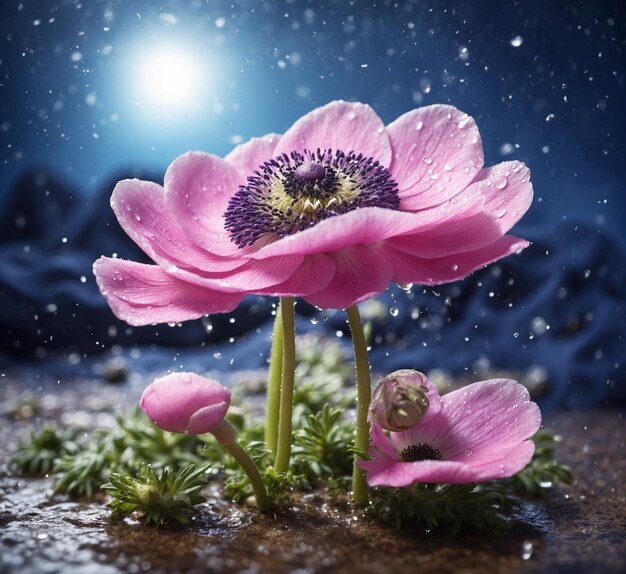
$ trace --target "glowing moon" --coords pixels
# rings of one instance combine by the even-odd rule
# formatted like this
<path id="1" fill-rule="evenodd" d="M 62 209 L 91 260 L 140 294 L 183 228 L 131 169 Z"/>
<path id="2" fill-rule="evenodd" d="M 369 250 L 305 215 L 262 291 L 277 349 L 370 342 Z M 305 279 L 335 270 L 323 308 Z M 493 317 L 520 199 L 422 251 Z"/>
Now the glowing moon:
<path id="1" fill-rule="evenodd" d="M 190 105 L 197 103 L 202 87 L 202 67 L 193 53 L 187 53 L 179 48 L 160 48 L 154 51 L 148 51 L 141 54 L 136 61 L 135 71 L 138 82 L 138 102 L 141 107 L 156 108 L 170 108 Z"/>

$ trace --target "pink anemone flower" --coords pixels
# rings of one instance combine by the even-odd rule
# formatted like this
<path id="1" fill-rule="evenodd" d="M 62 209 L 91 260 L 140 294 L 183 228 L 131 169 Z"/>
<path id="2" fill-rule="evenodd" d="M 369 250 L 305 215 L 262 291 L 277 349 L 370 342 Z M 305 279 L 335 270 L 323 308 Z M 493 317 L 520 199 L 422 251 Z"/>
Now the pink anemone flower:
<path id="1" fill-rule="evenodd" d="M 165 174 L 164 185 L 133 179 L 118 182 L 110 202 L 121 226 L 157 265 L 150 265 L 104 257 L 94 264 L 95 276 L 115 315 L 133 325 L 183 321 L 207 314 L 232 311 L 246 294 L 301 297 L 320 308 L 345 308 L 383 292 L 390 282 L 436 284 L 454 281 L 489 263 L 528 246 L 528 241 L 506 234 L 527 210 L 533 197 L 529 169 L 515 160 L 484 169 L 482 144 L 478 128 L 470 116 L 449 105 L 433 105 L 409 111 L 387 126 L 367 104 L 334 101 L 303 116 L 283 134 L 250 139 L 223 158 L 193 151 L 176 158 Z"/>
<path id="2" fill-rule="evenodd" d="M 193 373 L 177 372 L 158 378 L 145 389 L 140 400 L 140 407 L 158 427 L 170 432 L 193 434 L 202 434 L 210 432 L 224 434 L 217 431 L 223 427 L 223 422 L 231 402 L 231 392 L 216 381 L 202 377 Z"/>
<path id="3" fill-rule="evenodd" d="M 431 403 L 436 405 L 436 411 L 430 412 L 415 426 L 404 431 L 385 434 L 380 426 L 373 424 L 370 451 L 372 459 L 359 461 L 358 466 L 366 471 L 369 486 L 405 487 L 415 483 L 439 483 L 458 484 L 479 482 L 509 477 L 523 469 L 531 460 L 535 447 L 530 437 L 535 434 L 541 423 L 541 412 L 536 404 L 530 400 L 527 388 L 512 380 L 494 379 L 472 384 L 436 399 L 430 394 Z"/>

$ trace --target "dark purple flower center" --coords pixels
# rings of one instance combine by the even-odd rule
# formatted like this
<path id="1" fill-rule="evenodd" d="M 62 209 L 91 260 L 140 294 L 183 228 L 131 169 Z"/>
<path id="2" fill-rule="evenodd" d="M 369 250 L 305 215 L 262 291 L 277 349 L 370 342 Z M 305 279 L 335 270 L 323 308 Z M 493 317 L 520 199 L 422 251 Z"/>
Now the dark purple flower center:
<path id="1" fill-rule="evenodd" d="M 408 446 L 402 451 L 400 455 L 403 461 L 408 462 L 413 462 L 425 460 L 441 460 L 442 457 L 440 451 L 425 443 L 419 443 L 416 445 L 412 445 Z"/>
<path id="2" fill-rule="evenodd" d="M 325 219 L 363 207 L 377 207 L 397 210 L 400 203 L 397 186 L 387 169 L 372 158 L 351 152 L 347 154 L 339 150 L 318 150 L 314 152 L 306 150 L 302 153 L 294 152 L 276 157 L 262 164 L 233 195 L 224 214 L 225 226 L 232 241 L 239 247 L 251 246 L 262 237 L 279 238 L 304 230 Z"/>
<path id="3" fill-rule="evenodd" d="M 294 171 L 293 176 L 293 182 L 297 185 L 314 185 L 324 178 L 326 175 L 326 171 L 324 167 L 318 163 L 311 161 L 300 164 Z"/>

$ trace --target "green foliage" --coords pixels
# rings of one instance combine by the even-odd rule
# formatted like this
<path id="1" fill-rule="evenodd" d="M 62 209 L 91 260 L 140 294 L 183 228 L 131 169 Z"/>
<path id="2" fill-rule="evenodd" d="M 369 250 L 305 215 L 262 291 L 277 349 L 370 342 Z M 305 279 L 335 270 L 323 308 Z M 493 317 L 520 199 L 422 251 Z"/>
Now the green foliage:
<path id="1" fill-rule="evenodd" d="M 54 467 L 55 478 L 54 493 L 62 492 L 78 496 L 91 496 L 98 490 L 105 481 L 110 468 L 115 465 L 117 456 L 114 441 L 103 433 L 94 436 L 95 440 L 84 446 L 78 452 L 66 455 L 56 460 Z"/>
<path id="2" fill-rule="evenodd" d="M 293 481 L 285 475 L 275 472 L 271 466 L 274 457 L 263 441 L 254 441 L 238 440 L 239 443 L 250 456 L 258 467 L 268 490 L 268 495 L 272 506 L 283 504 L 286 500 L 288 490 L 292 485 Z M 253 494 L 253 489 L 246 474 L 238 462 L 221 447 L 216 452 L 221 458 L 220 462 L 226 479 L 225 486 L 225 496 L 236 502 L 241 502 Z"/>
<path id="3" fill-rule="evenodd" d="M 308 416 L 304 425 L 294 433 L 294 447 L 292 451 L 292 465 L 295 474 L 304 476 L 312 488 L 334 478 L 350 474 L 352 469 L 352 459 L 348 451 L 348 445 L 353 441 L 354 428 L 351 423 L 342 419 L 344 413 L 343 409 L 326 405 L 319 412 Z"/>
<path id="4" fill-rule="evenodd" d="M 296 379 L 294 389 L 294 424 L 295 428 L 304 426 L 309 415 L 319 412 L 325 405 L 347 407 L 354 403 L 356 391 L 353 385 L 347 386 L 353 376 L 354 369 L 351 362 L 347 361 L 342 347 L 334 341 L 313 334 L 309 334 L 298 338 L 297 349 Z"/>
<path id="5" fill-rule="evenodd" d="M 78 448 L 72 431 L 58 429 L 45 424 L 38 432 L 31 432 L 29 439 L 19 443 L 16 453 L 11 457 L 11 462 L 22 474 L 35 475 L 43 475 L 49 473 L 53 468 L 55 461 L 62 456 L 77 452 Z"/>
<path id="6" fill-rule="evenodd" d="M 344 382 L 352 375 L 354 368 L 351 362 L 346 360 L 346 356 L 342 347 L 334 340 L 311 333 L 298 338 L 296 349 L 297 370 L 302 378 L 333 375 L 339 376 Z"/>
<path id="7" fill-rule="evenodd" d="M 353 439 L 353 425 L 346 421 L 342 421 L 343 409 L 325 405 L 319 413 L 309 415 L 299 421 L 300 426 L 295 428 L 290 470 L 286 473 L 276 473 L 272 467 L 274 457 L 262 441 L 246 441 L 247 435 L 244 429 L 239 436 L 239 442 L 251 456 L 260 469 L 273 506 L 281 506 L 289 502 L 291 492 L 295 490 L 308 490 L 320 486 L 326 486 L 334 494 L 345 490 L 348 485 L 352 468 L 352 458 L 349 454 L 348 446 Z M 208 443 L 202 454 L 221 467 L 227 479 L 225 487 L 226 497 L 237 502 L 244 500 L 253 493 L 246 475 L 239 465 L 217 445 Z M 251 434 L 256 434 L 256 429 L 251 426 Z"/>
<path id="8" fill-rule="evenodd" d="M 279 507 L 287 505 L 291 502 L 291 493 L 295 487 L 301 485 L 298 479 L 294 477 L 291 471 L 284 473 L 278 473 L 272 468 L 266 468 L 263 478 L 272 507 Z"/>
<path id="9" fill-rule="evenodd" d="M 194 506 L 206 500 L 199 492 L 206 486 L 209 467 L 191 464 L 176 471 L 165 469 L 158 474 L 148 466 L 143 466 L 137 477 L 116 473 L 111 474 L 107 483 L 101 487 L 112 495 L 112 518 L 122 515 L 128 515 L 138 512 L 142 515 L 141 522 L 159 527 L 173 520 L 185 525 L 189 520 L 188 516 L 195 510 Z"/>
<path id="10" fill-rule="evenodd" d="M 204 500 L 200 493 L 209 478 L 220 474 L 225 480 L 225 496 L 239 503 L 253 494 L 248 478 L 238 462 L 210 435 L 200 436 L 169 433 L 158 428 L 136 407 L 130 414 L 118 417 L 115 429 L 97 431 L 80 440 L 72 431 L 44 427 L 19 446 L 11 461 L 23 474 L 55 473 L 55 492 L 92 496 L 102 489 L 112 494 L 113 516 L 140 512 L 144 523 L 160 526 L 172 520 L 185 524 L 195 505 Z M 228 418 L 236 429 L 238 442 L 258 465 L 274 508 L 289 504 L 293 492 L 323 488 L 332 495 L 348 491 L 354 458 L 369 459 L 369 453 L 354 447 L 354 425 L 345 415 L 346 408 L 354 404 L 354 389 L 345 385 L 353 379 L 352 363 L 346 360 L 342 347 L 336 342 L 313 335 L 299 338 L 293 421 L 294 441 L 288 473 L 277 473 L 272 467 L 274 458 L 263 442 L 264 424 L 245 408 L 231 407 Z M 536 450 L 530 465 L 509 479 L 466 485 L 437 485 L 417 484 L 405 489 L 381 488 L 371 489 L 372 499 L 368 511 L 372 516 L 396 527 L 409 523 L 425 529 L 448 528 L 454 533 L 470 530 L 482 531 L 507 527 L 505 517 L 520 501 L 520 497 L 545 495 L 553 485 L 572 482 L 571 470 L 556 459 L 554 449 L 555 438 L 548 430 L 535 434 Z M 245 399 L 244 388 L 235 392 Z"/>
<path id="11" fill-rule="evenodd" d="M 442 485 L 416 484 L 409 488 L 394 489 L 388 488 L 377 489 L 369 510 L 375 517 L 393 525 L 398 529 L 405 523 L 410 522 L 429 530 L 444 527 L 450 529 L 451 533 L 456 535 L 463 530 L 474 530 L 481 531 L 491 529 L 501 530 L 507 527 L 507 523 L 499 514 L 503 507 L 503 496 L 496 492 L 479 489 L 476 484 L 453 485 Z"/>
<path id="12" fill-rule="evenodd" d="M 100 430 L 92 434 L 89 440 L 79 445 L 79 449 L 57 459 L 54 466 L 55 478 L 55 492 L 63 492 L 79 496 L 83 495 L 90 496 L 99 490 L 111 472 L 125 473 L 133 477 L 138 471 L 138 464 L 149 464 L 155 469 L 169 468 L 176 470 L 188 465 L 203 462 L 197 452 L 203 445 L 202 441 L 194 435 L 186 435 L 166 432 L 155 425 L 136 407 L 128 416 L 117 416 L 117 427 L 111 431 Z"/>
<path id="13" fill-rule="evenodd" d="M 155 425 L 139 408 L 135 407 L 128 416 L 117 416 L 118 427 L 115 433 L 116 449 L 121 455 L 127 451 L 132 451 L 132 458 L 128 452 L 126 457 L 149 464 L 154 469 L 169 467 L 176 468 L 200 462 L 196 452 L 203 444 L 198 436 L 167 432 Z"/>
<path id="14" fill-rule="evenodd" d="M 291 494 L 295 487 L 302 484 L 293 475 L 290 470 L 286 473 L 278 473 L 271 466 L 261 472 L 262 478 L 266 488 L 271 508 L 283 507 L 291 502 Z M 224 493 L 227 498 L 236 502 L 241 502 L 253 495 L 253 491 L 248 479 L 244 472 L 239 470 L 233 470 L 225 484 L 225 488 Z"/>

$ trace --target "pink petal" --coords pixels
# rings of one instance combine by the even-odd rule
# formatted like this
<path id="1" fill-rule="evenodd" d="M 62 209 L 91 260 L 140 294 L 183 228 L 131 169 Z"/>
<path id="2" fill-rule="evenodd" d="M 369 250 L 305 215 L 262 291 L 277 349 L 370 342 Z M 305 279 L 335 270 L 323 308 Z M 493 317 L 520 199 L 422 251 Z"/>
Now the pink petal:
<path id="1" fill-rule="evenodd" d="M 356 464 L 367 472 L 367 481 L 370 486 L 380 486 L 403 487 L 408 486 L 417 482 L 424 483 L 466 484 L 510 477 L 524 468 L 530 461 L 534 452 L 534 442 L 526 441 L 506 451 L 501 453 L 500 457 L 483 466 L 474 466 L 457 461 L 439 460 L 441 461 L 430 460 L 411 462 L 398 461 L 388 458 L 381 458 L 368 461 L 360 461 Z"/>
<path id="2" fill-rule="evenodd" d="M 259 249 L 247 256 L 254 259 L 298 253 L 310 254 L 334 252 L 348 246 L 378 242 L 398 235 L 424 231 L 450 221 L 467 217 L 479 212 L 485 200 L 480 194 L 476 193 L 448 203 L 443 206 L 417 213 L 410 213 L 373 207 L 360 208 L 341 215 L 328 218 L 305 230 L 282 238 Z"/>
<path id="3" fill-rule="evenodd" d="M 495 218 L 502 233 L 507 233 L 529 208 L 533 197 L 533 189 L 530 179 L 530 169 L 524 164 L 517 161 L 499 163 L 492 167 L 481 170 L 474 182 L 468 188 L 467 193 L 471 193 L 478 188 L 485 198 L 485 211 Z"/>
<path id="4" fill-rule="evenodd" d="M 335 264 L 332 258 L 324 254 L 306 255 L 300 265 L 285 282 L 255 291 L 258 294 L 264 294 L 276 296 L 301 296 L 327 287 L 336 272 Z"/>
<path id="5" fill-rule="evenodd" d="M 231 399 L 231 392 L 217 382 L 192 373 L 176 372 L 157 379 L 145 389 L 140 400 L 140 408 L 161 428 L 168 431 L 181 433 L 190 432 L 196 434 L 208 432 L 219 424 L 224 418 L 229 407 Z"/>
<path id="6" fill-rule="evenodd" d="M 430 259 L 422 258 L 405 253 L 386 245 L 380 249 L 387 261 L 393 268 L 393 281 L 400 284 L 411 283 L 416 283 L 432 285 L 455 281 L 462 278 L 494 261 L 523 249 L 528 245 L 528 241 L 507 235 L 491 244 L 476 250 L 463 252 L 439 258 Z"/>
<path id="7" fill-rule="evenodd" d="M 213 404 L 201 408 L 191 415 L 185 430 L 191 434 L 203 434 L 209 432 L 222 422 L 230 404 L 222 401 L 221 403 Z"/>
<path id="8" fill-rule="evenodd" d="M 424 209 L 440 204 L 463 191 L 483 166 L 484 159 L 481 141 L 477 126 L 471 117 L 452 106 L 446 105 L 432 105 L 413 110 L 401 116 L 391 124 L 387 128 L 393 152 L 393 158 L 390 170 L 399 187 L 402 209 L 411 211 Z"/>
<path id="9" fill-rule="evenodd" d="M 469 217 L 449 222 L 445 222 L 416 233 L 403 235 L 389 240 L 388 245 L 404 253 L 427 259 L 439 258 L 467 251 L 475 250 L 496 241 L 502 237 L 503 232 L 496 218 L 486 213 L 479 213 Z"/>
<path id="10" fill-rule="evenodd" d="M 367 461 L 360 461 L 356 464 L 367 473 L 367 481 L 370 486 L 380 486 L 405 487 L 417 482 L 430 483 L 463 484 L 487 480 L 480 471 L 471 467 L 458 462 L 425 460 L 411 463 L 384 458 Z"/>
<path id="11" fill-rule="evenodd" d="M 166 203 L 183 230 L 193 242 L 216 256 L 231 256 L 240 257 L 246 253 L 246 249 L 240 249 L 231 241 L 227 232 L 224 228 L 224 215 L 230 198 L 238 189 L 241 177 L 237 169 L 220 157 L 198 152 L 189 152 L 177 158 L 168 168 L 164 180 Z"/>
<path id="12" fill-rule="evenodd" d="M 224 159 L 238 170 L 240 177 L 239 183 L 242 185 L 246 183 L 248 177 L 252 175 L 262 164 L 275 156 L 274 151 L 281 137 L 279 134 L 272 133 L 259 138 L 252 138 L 246 142 L 239 145 L 232 150 Z"/>
<path id="13" fill-rule="evenodd" d="M 486 464 L 477 466 L 455 461 L 432 461 L 428 460 L 409 463 L 388 458 L 380 458 L 369 461 L 359 461 L 357 465 L 368 472 L 367 478 L 369 486 L 381 486 L 404 487 L 417 482 L 426 483 L 466 484 L 510 477 L 524 468 L 532 458 L 535 449 L 533 441 L 525 441 L 507 450 L 500 453 L 498 457 Z"/>
<path id="14" fill-rule="evenodd" d="M 102 257 L 94 263 L 94 272 L 100 290 L 105 297 L 114 314 L 119 318 L 132 325 L 138 326 L 156 323 L 179 322 L 200 317 L 206 314 L 231 312 L 243 298 L 243 294 L 229 294 L 198 287 L 177 279 L 166 273 L 158 266 L 141 264 L 129 261 Z"/>
<path id="15" fill-rule="evenodd" d="M 377 449 L 384 455 L 392 459 L 397 460 L 399 459 L 399 454 L 394 448 L 388 437 L 380 426 L 372 422 L 370 450 Z"/>
<path id="16" fill-rule="evenodd" d="M 152 259 L 166 269 L 183 267 L 214 271 L 227 271 L 241 266 L 245 262 L 239 258 L 225 258 L 212 255 L 194 244 L 180 226 L 166 203 L 163 187 L 151 182 L 134 179 L 120 181 L 115 187 L 111 200 L 111 205 L 121 226 L 126 232 L 143 250 Z"/>
<path id="17" fill-rule="evenodd" d="M 512 476 L 523 469 L 531 462 L 535 449 L 534 441 L 528 440 L 521 443 L 517 443 L 511 447 L 496 452 L 492 452 L 489 462 L 479 465 L 474 462 L 470 465 L 478 472 L 480 478 L 476 481 L 481 481 L 504 478 Z"/>
<path id="18" fill-rule="evenodd" d="M 495 379 L 476 383 L 443 396 L 444 409 L 449 431 L 440 437 L 440 449 L 446 449 L 445 459 L 461 460 L 469 464 L 479 465 L 493 460 L 491 453 L 505 450 L 520 443 L 535 434 L 541 423 L 541 414 L 538 406 L 530 400 L 528 390 L 522 385 L 512 380 L 502 379 Z M 466 452 L 468 448 L 474 452 L 469 457 Z"/>
<path id="19" fill-rule="evenodd" d="M 334 252 L 348 246 L 383 240 L 403 231 L 410 231 L 423 224 L 428 218 L 419 214 L 409 214 L 398 211 L 373 207 L 368 207 L 355 210 L 342 215 L 330 217 L 303 231 L 286 236 L 275 242 L 269 244 L 250 254 L 250 258 L 259 259 L 296 253 L 304 253 L 309 254 Z"/>
<path id="20" fill-rule="evenodd" d="M 289 154 L 293 151 L 324 149 L 340 150 L 346 153 L 352 151 L 377 160 L 384 166 L 389 166 L 391 155 L 389 140 L 382 121 L 370 106 L 364 104 L 341 101 L 335 101 L 316 109 L 299 119 L 282 137 L 275 151 L 277 156 L 283 153 Z"/>
<path id="21" fill-rule="evenodd" d="M 307 302 L 318 307 L 328 309 L 337 309 L 346 308 L 364 300 L 368 299 L 386 290 L 392 274 L 392 268 L 380 254 L 364 246 L 356 245 L 331 254 L 336 266 L 336 273 L 327 287 L 303 297 Z"/>
<path id="22" fill-rule="evenodd" d="M 265 291 L 290 279 L 304 260 L 304 255 L 284 255 L 286 256 L 268 258 L 260 261 L 256 260 L 249 260 L 239 268 L 229 272 L 215 273 L 205 273 L 189 272 L 183 269 L 167 269 L 167 272 L 191 284 L 228 293 L 255 293 Z"/>

